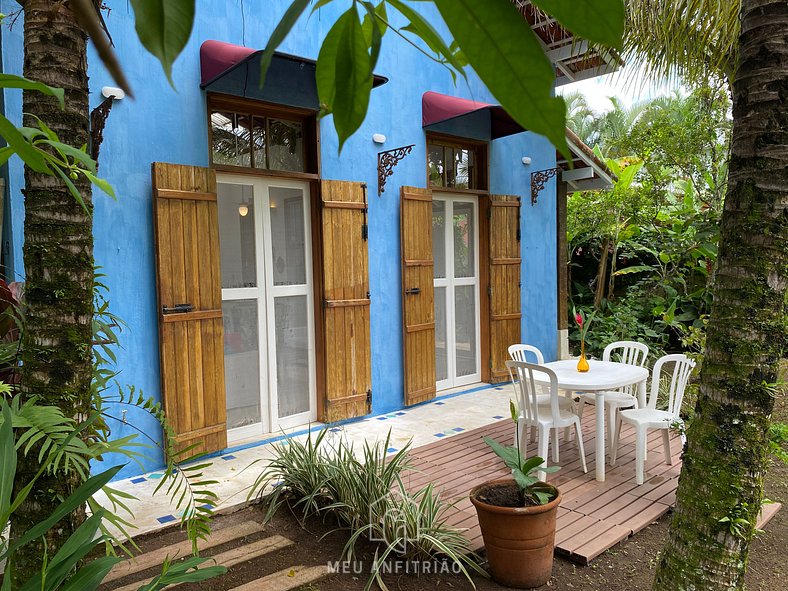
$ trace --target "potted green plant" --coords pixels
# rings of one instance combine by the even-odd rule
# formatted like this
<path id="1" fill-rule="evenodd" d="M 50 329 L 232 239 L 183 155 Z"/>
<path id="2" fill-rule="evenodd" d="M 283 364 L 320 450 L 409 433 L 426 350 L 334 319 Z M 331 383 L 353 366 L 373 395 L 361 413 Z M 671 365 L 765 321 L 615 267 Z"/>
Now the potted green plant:
<path id="1" fill-rule="evenodd" d="M 561 499 L 558 489 L 535 476 L 539 472 L 553 472 L 559 469 L 556 465 L 539 469 L 545 461 L 541 457 L 523 458 L 518 441 L 516 446 L 507 447 L 486 436 L 484 440 L 512 471 L 513 479 L 504 479 L 486 482 L 473 488 L 470 493 L 470 500 L 476 508 L 491 573 L 495 581 L 508 587 L 529 588 L 542 586 L 549 581 L 552 571 L 557 509 Z M 516 408 L 512 405 L 513 420 L 517 418 Z"/>

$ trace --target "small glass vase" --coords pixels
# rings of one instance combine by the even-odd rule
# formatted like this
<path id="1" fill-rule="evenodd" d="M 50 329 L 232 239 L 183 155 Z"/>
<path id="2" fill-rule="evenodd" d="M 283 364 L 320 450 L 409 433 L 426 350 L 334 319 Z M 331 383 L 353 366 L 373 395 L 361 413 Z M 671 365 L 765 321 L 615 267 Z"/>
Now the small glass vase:
<path id="1" fill-rule="evenodd" d="M 589 371 L 590 367 L 585 355 L 584 346 L 584 341 L 581 341 L 581 348 L 580 357 L 577 364 L 577 371 L 583 373 Z"/>

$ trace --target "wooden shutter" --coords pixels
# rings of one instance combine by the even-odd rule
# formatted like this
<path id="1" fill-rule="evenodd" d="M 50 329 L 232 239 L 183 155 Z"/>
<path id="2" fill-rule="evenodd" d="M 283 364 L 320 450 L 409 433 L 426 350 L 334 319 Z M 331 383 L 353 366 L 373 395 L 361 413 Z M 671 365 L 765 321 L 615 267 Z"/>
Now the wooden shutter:
<path id="1" fill-rule="evenodd" d="M 508 380 L 509 376 L 505 363 L 508 358 L 507 346 L 520 342 L 521 336 L 520 242 L 519 217 L 520 198 L 515 196 L 493 195 L 490 197 L 489 246 L 489 309 L 491 370 L 490 381 L 494 383 Z"/>
<path id="2" fill-rule="evenodd" d="M 178 443 L 184 445 L 199 444 L 195 451 L 211 452 L 227 447 L 220 264 L 218 220 L 215 173 L 210 169 L 153 162 L 152 173 L 155 241 L 159 314 L 162 397 L 165 412 L 177 436 Z"/>
<path id="3" fill-rule="evenodd" d="M 368 269 L 366 184 L 341 181 L 321 181 L 324 309 L 324 336 L 326 397 L 322 420 L 328 422 L 369 414 L 371 407 L 370 307 Z"/>
<path id="4" fill-rule="evenodd" d="M 404 341 L 404 376 L 405 404 L 410 405 L 434 398 L 436 389 L 434 296 L 432 238 L 432 193 L 430 189 L 401 187 L 401 233 Z"/>

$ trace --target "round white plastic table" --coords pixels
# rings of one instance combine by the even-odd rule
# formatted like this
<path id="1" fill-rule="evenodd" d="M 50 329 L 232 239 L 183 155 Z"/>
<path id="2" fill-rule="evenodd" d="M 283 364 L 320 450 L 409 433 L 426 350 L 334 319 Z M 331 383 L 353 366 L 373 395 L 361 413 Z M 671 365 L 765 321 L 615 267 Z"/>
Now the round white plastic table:
<path id="1" fill-rule="evenodd" d="M 604 398 L 605 391 L 612 390 L 634 384 L 638 385 L 638 401 L 642 409 L 646 403 L 646 383 L 649 373 L 646 368 L 616 362 L 589 360 L 589 372 L 577 372 L 577 360 L 570 359 L 544 363 L 545 367 L 552 369 L 556 374 L 559 389 L 575 391 L 594 392 L 596 399 L 596 481 L 605 482 L 605 409 Z M 549 386 L 549 380 L 540 381 L 538 373 L 534 371 L 534 381 Z"/>

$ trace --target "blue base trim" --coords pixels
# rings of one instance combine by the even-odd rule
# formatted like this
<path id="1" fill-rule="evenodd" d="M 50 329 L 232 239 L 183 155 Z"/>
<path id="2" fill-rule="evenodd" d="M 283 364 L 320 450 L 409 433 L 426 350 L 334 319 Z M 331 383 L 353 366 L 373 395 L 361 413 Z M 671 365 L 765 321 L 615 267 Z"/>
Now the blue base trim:
<path id="1" fill-rule="evenodd" d="M 335 422 L 329 424 L 311 425 L 305 429 L 286 434 L 269 437 L 256 441 L 228 448 L 202 456 L 203 459 L 210 459 L 280 441 L 286 439 L 303 435 L 313 432 L 318 432 L 324 429 L 333 429 L 339 426 L 360 422 L 391 414 L 391 412 L 383 412 L 376 415 L 367 415 Z M 469 389 L 448 394 L 407 407 L 408 410 L 430 404 L 442 404 L 442 401 L 477 392 L 498 387 L 501 384 L 486 384 Z"/>

